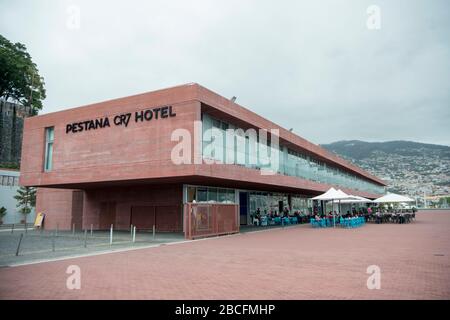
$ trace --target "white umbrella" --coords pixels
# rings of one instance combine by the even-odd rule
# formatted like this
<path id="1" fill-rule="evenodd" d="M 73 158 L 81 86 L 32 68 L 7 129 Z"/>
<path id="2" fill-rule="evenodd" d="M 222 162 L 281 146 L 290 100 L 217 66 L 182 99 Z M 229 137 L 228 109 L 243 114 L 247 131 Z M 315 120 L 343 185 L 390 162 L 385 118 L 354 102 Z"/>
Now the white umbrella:
<path id="1" fill-rule="evenodd" d="M 318 196 L 312 198 L 312 200 L 322 200 L 324 201 L 338 199 L 335 197 L 338 197 L 337 190 L 332 187 L 329 190 L 322 194 Z"/>
<path id="2" fill-rule="evenodd" d="M 416 201 L 408 197 L 392 193 L 391 193 L 374 200 L 373 202 L 378 203 L 394 203 L 409 202 L 413 202 Z"/>
<path id="3" fill-rule="evenodd" d="M 341 200 L 341 203 L 372 203 L 373 201 L 369 199 L 359 196 L 352 195 L 348 195 L 353 199 L 347 199 Z M 339 201 L 333 201 L 336 203 Z"/>
<path id="4" fill-rule="evenodd" d="M 332 187 L 328 191 L 321 195 L 312 198 L 312 200 L 332 201 L 337 200 L 350 200 L 355 198 L 351 196 L 350 196 L 341 190 L 337 190 Z M 333 212 L 333 223 L 335 227 L 335 216 Z M 340 207 L 339 209 L 339 214 L 340 212 Z"/>

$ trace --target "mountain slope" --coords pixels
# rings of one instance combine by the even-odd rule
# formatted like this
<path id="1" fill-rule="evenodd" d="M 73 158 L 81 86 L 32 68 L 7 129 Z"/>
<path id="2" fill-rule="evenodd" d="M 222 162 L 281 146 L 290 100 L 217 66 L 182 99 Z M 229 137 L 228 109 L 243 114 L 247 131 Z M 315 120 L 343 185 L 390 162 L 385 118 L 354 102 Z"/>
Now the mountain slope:
<path id="1" fill-rule="evenodd" d="M 408 194 L 412 196 L 427 194 L 448 194 L 450 191 L 450 147 L 446 146 L 406 141 L 372 142 L 367 142 L 356 140 L 349 141 L 339 141 L 321 146 L 352 162 L 366 170 L 385 180 L 388 184 L 388 190 L 401 193 Z"/>

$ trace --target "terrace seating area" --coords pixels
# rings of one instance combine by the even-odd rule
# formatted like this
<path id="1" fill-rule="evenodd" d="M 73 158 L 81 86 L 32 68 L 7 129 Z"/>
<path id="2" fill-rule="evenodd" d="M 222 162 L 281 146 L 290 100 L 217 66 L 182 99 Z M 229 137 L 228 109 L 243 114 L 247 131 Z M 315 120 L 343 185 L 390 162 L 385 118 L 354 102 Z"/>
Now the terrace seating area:
<path id="1" fill-rule="evenodd" d="M 275 215 L 258 215 L 252 216 L 252 224 L 255 226 L 275 226 L 280 225 L 280 226 L 300 224 L 309 223 L 309 215 L 303 214 L 297 212 L 292 215 L 287 214 L 283 216 Z"/>
<path id="2" fill-rule="evenodd" d="M 410 223 L 415 220 L 415 210 L 405 209 L 400 209 L 398 210 L 388 210 L 380 211 L 367 215 L 367 221 L 379 224 L 388 223 L 397 223 L 399 224 Z"/>
<path id="3" fill-rule="evenodd" d="M 338 216 L 334 219 L 329 217 L 319 218 L 321 217 L 311 218 L 310 223 L 313 228 L 324 228 L 331 227 L 335 226 L 345 228 L 357 228 L 363 226 L 366 222 L 365 218 L 361 216 L 347 217 Z"/>

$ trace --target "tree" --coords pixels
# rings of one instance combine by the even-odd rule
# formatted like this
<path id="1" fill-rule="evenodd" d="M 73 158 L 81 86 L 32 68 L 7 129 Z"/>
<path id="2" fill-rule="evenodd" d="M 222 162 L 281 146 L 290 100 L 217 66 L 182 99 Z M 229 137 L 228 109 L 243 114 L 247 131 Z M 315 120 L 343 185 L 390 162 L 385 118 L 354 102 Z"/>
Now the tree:
<path id="1" fill-rule="evenodd" d="M 36 115 L 42 108 L 42 102 L 46 97 L 46 92 L 44 86 L 44 80 L 39 74 L 36 64 L 32 60 L 30 55 L 27 51 L 26 46 L 20 43 L 12 43 L 0 34 L 0 98 L 6 101 L 13 100 L 25 106 L 30 107 L 32 115 Z"/>
<path id="2" fill-rule="evenodd" d="M 5 207 L 1 207 L 0 210 L 0 224 L 4 223 L 3 222 L 3 218 L 6 214 L 7 213 L 7 209 Z"/>
<path id="3" fill-rule="evenodd" d="M 13 197 L 17 200 L 17 204 L 16 207 L 19 208 L 19 212 L 24 215 L 24 216 L 26 222 L 26 216 L 30 213 L 32 208 L 35 207 L 36 201 L 36 189 L 31 187 L 20 187 L 17 191 L 17 195 Z"/>

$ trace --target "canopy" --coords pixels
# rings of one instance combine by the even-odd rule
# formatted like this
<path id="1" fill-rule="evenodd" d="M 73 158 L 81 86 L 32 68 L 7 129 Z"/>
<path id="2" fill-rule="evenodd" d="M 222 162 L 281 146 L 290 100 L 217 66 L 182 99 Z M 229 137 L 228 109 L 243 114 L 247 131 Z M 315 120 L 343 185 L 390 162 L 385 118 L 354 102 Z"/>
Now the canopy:
<path id="1" fill-rule="evenodd" d="M 416 201 L 408 197 L 392 193 L 388 194 L 387 194 L 373 201 L 373 202 L 378 203 L 395 203 L 407 202 L 411 202 Z"/>
<path id="2" fill-rule="evenodd" d="M 340 202 L 345 204 L 346 203 L 369 203 L 374 202 L 371 200 L 363 197 L 351 195 L 348 196 L 352 198 L 353 199 L 349 199 L 341 200 Z M 338 201 L 336 200 L 333 202 L 337 203 Z"/>
<path id="3" fill-rule="evenodd" d="M 350 196 L 341 190 L 337 190 L 332 187 L 328 191 L 321 195 L 312 198 L 312 200 L 323 200 L 321 201 L 338 200 L 339 202 L 339 212 L 341 212 L 340 208 L 340 204 L 341 200 L 349 200 L 356 199 L 352 196 Z M 333 211 L 333 224 L 335 227 L 335 215 Z"/>
<path id="4" fill-rule="evenodd" d="M 339 190 L 338 188 L 337 193 L 339 196 L 340 197 L 336 199 L 338 200 L 356 200 L 355 196 L 349 195 L 344 192 L 340 189 Z"/>
<path id="5" fill-rule="evenodd" d="M 332 187 L 333 188 L 331 188 L 323 194 L 320 195 L 313 198 L 311 199 L 314 200 L 321 200 L 325 201 L 332 200 L 337 200 L 352 199 L 352 197 L 351 197 L 340 190 L 337 190 Z"/>

